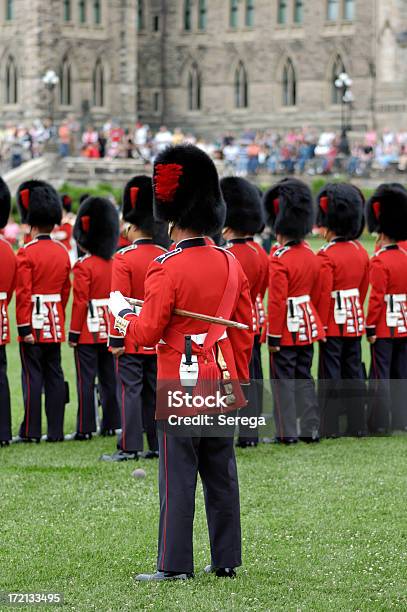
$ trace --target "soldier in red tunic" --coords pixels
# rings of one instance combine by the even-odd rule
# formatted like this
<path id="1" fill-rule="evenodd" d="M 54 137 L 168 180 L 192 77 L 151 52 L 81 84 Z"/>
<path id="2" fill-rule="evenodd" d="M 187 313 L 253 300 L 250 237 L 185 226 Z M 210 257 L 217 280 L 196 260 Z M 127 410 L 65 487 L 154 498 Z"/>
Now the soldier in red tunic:
<path id="1" fill-rule="evenodd" d="M 314 343 L 324 338 L 324 331 L 316 307 L 320 294 L 320 262 L 309 246 L 304 242 L 304 238 L 312 230 L 314 217 L 312 196 L 308 187 L 298 179 L 283 180 L 269 190 L 265 197 L 265 207 L 269 217 L 269 222 L 281 247 L 274 251 L 270 259 L 268 306 L 268 329 L 267 334 L 270 353 L 271 377 L 273 381 L 274 411 L 277 434 L 276 441 L 288 444 L 295 443 L 300 439 L 308 442 L 319 441 L 319 417 L 313 379 L 311 373 Z M 300 432 L 297 431 L 297 417 L 301 420 Z"/>
<path id="2" fill-rule="evenodd" d="M 236 177 L 228 177 L 221 180 L 221 188 L 227 211 L 223 236 L 226 241 L 226 247 L 238 260 L 248 280 L 252 300 L 253 318 L 253 338 L 259 334 L 259 322 L 257 316 L 257 301 L 264 282 L 264 269 L 261 257 L 258 251 L 248 240 L 247 235 L 255 233 L 264 223 L 262 202 L 257 188 L 245 179 Z M 249 370 L 251 379 L 253 383 L 249 388 L 248 405 L 241 413 L 248 417 L 258 415 L 261 411 L 256 382 L 256 361 L 258 354 L 253 350 Z M 240 425 L 239 430 L 239 438 L 236 446 L 243 448 L 257 446 L 258 442 L 258 428 Z"/>
<path id="3" fill-rule="evenodd" d="M 158 384 L 157 409 L 159 445 L 159 476 L 161 508 L 157 573 L 137 576 L 138 580 L 184 579 L 193 576 L 193 524 L 196 482 L 198 472 L 203 482 L 213 564 L 206 569 L 220 576 L 235 576 L 234 568 L 241 564 L 241 549 L 239 495 L 235 457 L 230 426 L 223 427 L 223 436 L 208 422 L 205 437 L 203 425 L 183 436 L 183 428 L 176 429 L 177 419 L 196 415 L 210 417 L 183 403 L 179 408 L 171 407 L 167 394 L 161 394 L 160 385 L 170 394 L 183 388 L 185 396 L 211 399 L 205 392 L 216 387 L 226 401 L 225 413 L 234 414 L 234 410 L 246 404 L 238 381 L 248 383 L 253 336 L 251 329 L 244 331 L 173 314 L 176 308 L 229 318 L 252 325 L 252 306 L 247 280 L 239 264 L 230 252 L 205 243 L 204 235 L 215 235 L 224 224 L 225 210 L 215 166 L 208 156 L 196 147 L 186 145 L 168 148 L 159 154 L 154 165 L 154 202 L 156 218 L 170 222 L 171 234 L 177 245 L 176 249 L 156 259 L 148 269 L 145 285 L 145 301 L 139 317 L 135 316 L 119 294 L 112 293 L 110 305 L 117 324 L 136 346 L 158 346 Z M 219 424 L 219 404 L 212 418 Z"/>
<path id="4" fill-rule="evenodd" d="M 17 195 L 17 201 L 23 223 L 28 224 L 33 240 L 18 251 L 17 258 L 16 310 L 22 368 L 22 378 L 25 413 L 17 441 L 41 441 L 41 394 L 45 390 L 45 408 L 48 424 L 47 441 L 62 441 L 65 404 L 67 396 L 61 364 L 61 344 L 65 339 L 65 310 L 70 291 L 70 263 L 68 251 L 61 243 L 52 239 L 50 235 L 55 225 L 61 224 L 62 208 L 60 197 L 51 185 L 41 181 L 27 181 L 20 186 Z"/>
<path id="5" fill-rule="evenodd" d="M 64 193 L 61 197 L 63 209 L 63 216 L 61 224 L 55 228 L 53 234 L 53 238 L 61 242 L 66 248 L 70 253 L 72 249 L 72 244 L 73 226 L 75 218 L 74 214 L 72 212 L 72 200 L 70 196 Z"/>
<path id="6" fill-rule="evenodd" d="M 73 298 L 71 324 L 69 335 L 69 344 L 74 349 L 77 380 L 78 409 L 76 433 L 69 437 L 75 440 L 88 440 L 97 429 L 95 403 L 95 381 L 97 376 L 100 393 L 103 415 L 101 430 L 102 435 L 114 435 L 114 431 L 121 426 L 116 391 L 116 382 L 113 357 L 108 349 L 109 323 L 108 300 L 110 291 L 113 262 L 112 258 L 116 248 L 119 234 L 119 216 L 113 204 L 107 198 L 89 197 L 80 207 L 74 227 L 74 236 L 79 246 L 86 254 L 77 261 L 73 269 Z"/>
<path id="7" fill-rule="evenodd" d="M 366 325 L 367 336 L 371 346 L 371 370 L 370 375 L 372 392 L 369 426 L 371 433 L 386 433 L 392 429 L 407 429 L 406 393 L 405 382 L 407 378 L 407 253 L 400 245 L 400 241 L 407 240 L 407 191 L 399 184 L 384 184 L 379 186 L 367 205 L 367 219 L 369 231 L 377 233 L 380 248 L 372 257 L 370 263 L 370 278 L 371 288 Z"/>
<path id="8" fill-rule="evenodd" d="M 317 197 L 317 225 L 322 228 L 327 243 L 318 253 L 321 263 L 321 292 L 317 306 L 326 334 L 326 341 L 321 343 L 319 365 L 321 424 L 321 434 L 328 437 L 337 437 L 340 433 L 339 418 L 341 411 L 347 414 L 347 435 L 364 435 L 366 427 L 361 341 L 365 331 L 365 321 L 363 308 L 369 284 L 369 254 L 357 240 L 364 228 L 364 199 L 358 188 L 347 184 L 327 184 Z M 343 383 L 351 379 L 354 383 Z"/>
<path id="9" fill-rule="evenodd" d="M 103 455 L 102 459 L 106 461 L 121 461 L 138 458 L 138 453 L 143 451 L 143 430 L 147 433 L 149 451 L 143 454 L 144 458 L 158 458 L 158 444 L 154 417 L 156 398 L 157 363 L 155 346 L 137 346 L 114 329 L 113 317 L 109 343 L 113 354 L 118 358 L 117 369 L 122 430 L 118 443 L 118 451 L 112 455 Z M 146 176 L 136 176 L 126 185 L 123 197 L 123 218 L 130 226 L 127 231 L 131 246 L 122 249 L 114 256 L 111 291 L 120 291 L 124 296 L 144 300 L 144 282 L 148 267 L 153 260 L 166 252 L 164 248 L 156 244 L 154 240 L 158 223 L 153 220 L 153 192 L 151 178 Z"/>
<path id="10" fill-rule="evenodd" d="M 16 276 L 16 258 L 12 248 L 8 241 L 7 242 L 0 233 L 0 259 L 1 263 L 0 270 L 0 447 L 8 445 L 12 437 L 11 428 L 11 409 L 9 385 L 7 375 L 7 369 L 6 346 L 10 341 L 10 328 L 8 312 L 8 306 L 12 297 L 15 288 Z M 4 228 L 8 222 L 11 206 L 11 198 L 9 190 L 5 182 L 0 177 L 0 229 Z"/>

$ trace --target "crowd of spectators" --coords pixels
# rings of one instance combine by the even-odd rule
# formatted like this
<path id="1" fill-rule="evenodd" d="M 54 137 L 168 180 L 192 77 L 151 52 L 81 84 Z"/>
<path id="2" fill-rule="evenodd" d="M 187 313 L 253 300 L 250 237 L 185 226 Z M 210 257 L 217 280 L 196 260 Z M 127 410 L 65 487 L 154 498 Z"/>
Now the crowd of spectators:
<path id="1" fill-rule="evenodd" d="M 247 129 L 238 134 L 227 133 L 211 140 L 206 140 L 179 128 L 172 130 L 163 125 L 155 132 L 147 125 L 138 122 L 133 128 L 124 127 L 112 118 L 99 127 L 88 125 L 82 129 L 81 123 L 71 114 L 56 127 L 50 120 L 35 120 L 31 127 L 9 125 L 0 130 L 0 163 L 2 167 L 16 168 L 24 161 L 40 156 L 48 142 L 58 145 L 60 156 L 81 156 L 89 158 L 141 158 L 147 163 L 153 162 L 155 155 L 168 145 L 189 142 L 202 148 L 215 159 L 224 160 L 225 172 L 242 176 L 252 176 L 260 173 L 326 175 L 338 172 L 354 176 L 369 176 L 371 170 L 385 171 L 390 168 L 401 173 L 407 171 L 407 131 L 395 132 L 387 129 L 380 133 L 369 131 L 358 137 L 354 134 L 323 131 L 308 127 L 292 130 L 283 134 L 273 130 L 258 131 Z"/>

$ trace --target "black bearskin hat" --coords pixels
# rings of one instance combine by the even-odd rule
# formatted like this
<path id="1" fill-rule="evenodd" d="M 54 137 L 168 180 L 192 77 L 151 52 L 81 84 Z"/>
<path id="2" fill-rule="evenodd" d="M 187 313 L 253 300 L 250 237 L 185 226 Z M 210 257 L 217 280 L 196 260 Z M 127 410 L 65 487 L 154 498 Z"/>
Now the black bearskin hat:
<path id="1" fill-rule="evenodd" d="M 134 225 L 152 235 L 154 227 L 153 204 L 153 191 L 151 178 L 147 176 L 142 175 L 132 178 L 125 187 L 123 195 L 123 204 L 122 211 L 124 220 Z"/>
<path id="2" fill-rule="evenodd" d="M 108 199 L 99 197 L 90 197 L 83 202 L 78 212 L 74 228 L 74 238 L 83 249 L 106 260 L 111 259 L 117 248 L 119 237 L 119 214 L 115 207 Z"/>
<path id="3" fill-rule="evenodd" d="M 72 204 L 73 202 L 71 197 L 67 194 L 61 194 L 62 205 L 64 210 L 69 213 L 72 209 Z"/>
<path id="4" fill-rule="evenodd" d="M 0 176 L 0 229 L 4 228 L 7 224 L 9 218 L 11 207 L 11 197 L 9 189 L 7 185 Z"/>
<path id="5" fill-rule="evenodd" d="M 223 225 L 226 211 L 220 188 L 218 174 L 214 164 L 207 154 L 197 147 L 190 145 L 169 146 L 162 152 L 158 154 L 154 164 L 153 182 L 154 198 L 154 215 L 157 220 L 172 222 L 182 229 L 191 229 L 200 234 L 212 235 L 219 231 Z"/>
<path id="6" fill-rule="evenodd" d="M 61 224 L 62 215 L 62 204 L 60 196 L 54 188 L 49 184 L 43 181 L 35 180 L 30 180 L 21 184 L 17 193 L 17 203 L 21 218 L 21 222 L 33 226 L 42 227 Z"/>
<path id="7" fill-rule="evenodd" d="M 350 240 L 358 238 L 363 230 L 364 224 L 364 207 L 365 201 L 362 192 L 356 187 L 350 184 L 342 183 L 335 184 L 327 184 L 320 192 L 317 197 L 317 223 L 318 227 L 326 227 L 337 235 Z"/>
<path id="8" fill-rule="evenodd" d="M 312 229 L 314 221 L 314 216 L 313 201 L 311 192 L 307 185 L 298 179 L 292 178 L 286 178 L 275 185 L 267 192 L 264 198 L 264 204 L 268 219 L 268 223 L 276 235 L 279 234 L 290 238 L 299 240 L 304 238 Z"/>
<path id="9" fill-rule="evenodd" d="M 400 184 L 396 183 L 380 184 L 368 202 L 366 208 L 366 214 L 369 231 L 372 232 L 382 233 L 396 241 L 407 240 L 407 190 Z"/>
<path id="10" fill-rule="evenodd" d="M 221 191 L 226 204 L 226 215 L 225 226 L 248 235 L 260 232 L 264 225 L 264 221 L 262 203 L 258 189 L 253 185 L 243 178 L 235 177 L 226 177 L 221 180 Z"/>

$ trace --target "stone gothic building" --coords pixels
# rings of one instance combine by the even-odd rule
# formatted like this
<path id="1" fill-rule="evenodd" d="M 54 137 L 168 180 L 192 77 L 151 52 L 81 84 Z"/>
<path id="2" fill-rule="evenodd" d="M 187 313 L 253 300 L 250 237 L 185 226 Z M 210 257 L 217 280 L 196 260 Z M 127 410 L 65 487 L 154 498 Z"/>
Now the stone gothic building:
<path id="1" fill-rule="evenodd" d="M 309 124 L 336 128 L 340 125 L 342 92 L 334 85 L 338 75 L 345 71 L 352 80 L 352 125 L 357 130 L 373 127 L 402 127 L 407 120 L 407 0 L 0 0 L 0 122 L 28 120 L 51 113 L 58 119 L 71 112 L 98 123 L 109 117 L 116 117 L 125 124 L 132 124 L 137 118 L 154 126 L 164 123 L 201 133 L 216 133 L 230 129 L 273 127 L 283 129 Z M 41 79 L 50 68 L 59 76 L 59 82 L 52 95 Z"/>

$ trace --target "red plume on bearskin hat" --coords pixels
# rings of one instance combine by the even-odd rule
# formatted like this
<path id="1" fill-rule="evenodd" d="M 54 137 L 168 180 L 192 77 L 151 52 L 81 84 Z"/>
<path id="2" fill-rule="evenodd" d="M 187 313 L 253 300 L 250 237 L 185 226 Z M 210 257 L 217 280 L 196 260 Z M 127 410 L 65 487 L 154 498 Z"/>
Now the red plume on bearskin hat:
<path id="1" fill-rule="evenodd" d="M 21 184 L 17 193 L 17 204 L 21 218 L 21 222 L 33 226 L 41 227 L 55 225 L 60 225 L 62 216 L 62 204 L 60 196 L 52 186 L 44 181 L 34 180 L 30 180 Z"/>
<path id="2" fill-rule="evenodd" d="M 153 190 L 152 179 L 145 175 L 140 175 L 131 179 L 125 187 L 123 195 L 123 204 L 122 209 L 123 219 L 129 223 L 136 226 L 142 231 L 153 238 L 154 243 L 162 246 L 168 248 L 170 241 L 168 234 L 168 224 L 165 222 L 156 221 L 153 212 Z"/>
<path id="3" fill-rule="evenodd" d="M 312 195 L 308 186 L 300 180 L 293 178 L 286 178 L 275 185 L 267 192 L 264 198 L 264 204 L 267 216 L 268 223 L 276 235 L 279 234 L 290 238 L 299 240 L 304 238 L 312 229 L 314 221 L 314 211 Z"/>
<path id="4" fill-rule="evenodd" d="M 80 247 L 92 254 L 107 260 L 111 259 L 117 247 L 119 236 L 119 217 L 118 212 L 115 207 L 108 199 L 99 197 L 88 197 L 82 204 L 79 209 L 74 228 L 73 234 Z"/>
<path id="5" fill-rule="evenodd" d="M 407 191 L 400 183 L 390 183 L 386 184 L 381 184 L 367 203 L 366 210 L 366 214 L 369 231 L 384 234 L 393 240 L 398 241 L 407 240 Z"/>
<path id="6" fill-rule="evenodd" d="M 143 175 L 133 177 L 126 185 L 123 194 L 123 200 L 122 211 L 124 220 L 136 226 L 141 230 L 145 231 L 151 236 L 154 228 L 153 203 L 153 192 L 152 181 L 150 177 Z"/>
<path id="7" fill-rule="evenodd" d="M 9 189 L 7 185 L 0 176 L 0 229 L 4 228 L 7 224 L 9 218 L 11 207 L 11 197 Z"/>
<path id="8" fill-rule="evenodd" d="M 154 198 L 154 215 L 157 220 L 172 222 L 181 228 L 193 230 L 200 234 L 212 235 L 219 231 L 223 225 L 226 211 L 220 188 L 218 174 L 214 164 L 207 154 L 197 147 L 190 145 L 180 145 L 166 148 L 163 152 L 159 153 L 154 164 L 153 184 Z"/>
<path id="9" fill-rule="evenodd" d="M 221 180 L 221 188 L 223 197 L 225 201 L 227 210 L 226 215 L 225 226 L 237 231 L 246 233 L 248 235 L 261 231 L 264 226 L 264 219 L 262 201 L 258 189 L 244 178 L 236 177 L 226 177 Z"/>
<path id="10" fill-rule="evenodd" d="M 364 223 L 364 207 L 365 201 L 362 192 L 356 187 L 350 184 L 342 183 L 335 184 L 327 184 L 319 193 L 317 197 L 317 223 L 318 227 L 326 227 L 337 235 L 350 240 L 358 238 L 363 231 Z"/>
<path id="11" fill-rule="evenodd" d="M 67 194 L 61 194 L 62 205 L 64 210 L 69 213 L 72 209 L 72 204 L 73 202 L 71 196 L 70 196 Z"/>

